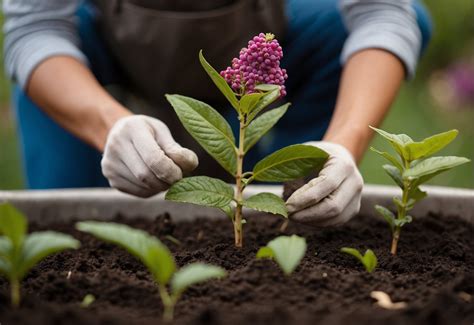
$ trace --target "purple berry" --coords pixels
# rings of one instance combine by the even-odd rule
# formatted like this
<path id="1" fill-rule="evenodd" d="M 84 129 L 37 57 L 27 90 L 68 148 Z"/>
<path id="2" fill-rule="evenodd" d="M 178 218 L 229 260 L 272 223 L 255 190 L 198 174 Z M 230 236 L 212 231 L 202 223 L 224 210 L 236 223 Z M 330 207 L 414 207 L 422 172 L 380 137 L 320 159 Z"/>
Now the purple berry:
<path id="1" fill-rule="evenodd" d="M 288 77 L 285 69 L 280 69 L 280 61 L 283 56 L 282 48 L 272 33 L 265 34 L 261 33 L 248 42 L 248 48 L 242 48 L 239 53 L 239 57 L 232 60 L 231 66 L 222 71 L 221 75 L 237 93 L 253 93 L 255 90 L 255 86 L 264 82 L 281 86 L 281 97 L 286 96 L 286 91 L 284 83 Z"/>

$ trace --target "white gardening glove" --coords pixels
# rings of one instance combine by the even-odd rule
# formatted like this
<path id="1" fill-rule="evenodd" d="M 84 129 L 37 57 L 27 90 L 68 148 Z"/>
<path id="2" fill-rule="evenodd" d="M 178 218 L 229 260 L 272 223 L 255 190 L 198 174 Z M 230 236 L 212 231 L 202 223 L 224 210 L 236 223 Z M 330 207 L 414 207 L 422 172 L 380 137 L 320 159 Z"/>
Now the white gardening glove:
<path id="1" fill-rule="evenodd" d="M 313 145 L 326 151 L 329 155 L 329 159 L 325 164 L 319 175 L 297 190 L 290 196 L 286 202 L 287 207 L 291 219 L 295 221 L 313 226 L 320 227 L 339 225 L 344 223 L 359 212 L 363 182 L 363 178 L 359 172 L 353 157 L 348 150 L 341 145 L 324 141 L 308 142 L 307 145 Z"/>
<path id="2" fill-rule="evenodd" d="M 103 174 L 108 179 L 110 186 L 127 193 L 142 197 L 148 197 L 165 190 L 171 185 L 183 177 L 183 172 L 190 172 L 198 166 L 198 158 L 194 152 L 181 146 L 175 142 L 167 126 L 158 119 L 142 115 L 134 115 L 119 119 L 114 125 L 108 135 L 101 164 Z"/>

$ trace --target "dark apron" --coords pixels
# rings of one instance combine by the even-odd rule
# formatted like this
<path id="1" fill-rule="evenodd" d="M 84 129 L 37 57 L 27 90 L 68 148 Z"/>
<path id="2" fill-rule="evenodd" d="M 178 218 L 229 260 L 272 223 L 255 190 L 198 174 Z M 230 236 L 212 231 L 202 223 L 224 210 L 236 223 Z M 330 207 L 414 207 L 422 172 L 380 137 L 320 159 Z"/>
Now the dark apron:
<path id="1" fill-rule="evenodd" d="M 153 108 L 153 114 L 149 114 L 161 119 L 169 126 L 176 140 L 182 145 L 195 151 L 200 158 L 200 166 L 196 173 L 219 177 L 223 177 L 225 173 L 187 133 L 181 125 L 170 105 L 165 102 L 164 93 L 176 93 L 200 99 L 218 108 L 227 106 L 225 100 L 201 67 L 198 58 L 198 53 L 201 48 L 207 60 L 219 71 L 225 69 L 252 37 L 261 32 L 272 32 L 279 40 L 283 38 L 286 26 L 285 7 L 285 0 L 94 0 L 100 12 L 99 26 L 102 36 L 121 68 L 128 82 L 126 86 L 148 102 Z"/>
<path id="2" fill-rule="evenodd" d="M 198 53 L 201 48 L 206 58 L 218 71 L 223 70 L 247 43 L 250 38 L 261 32 L 271 32 L 282 39 L 286 23 L 283 0 L 95 0 L 101 12 L 100 27 L 104 38 L 123 70 L 130 84 L 139 94 L 152 103 L 163 103 L 164 93 L 176 93 L 200 99 L 213 103 L 223 103 L 223 97 L 212 83 L 200 65 L 198 59 Z"/>

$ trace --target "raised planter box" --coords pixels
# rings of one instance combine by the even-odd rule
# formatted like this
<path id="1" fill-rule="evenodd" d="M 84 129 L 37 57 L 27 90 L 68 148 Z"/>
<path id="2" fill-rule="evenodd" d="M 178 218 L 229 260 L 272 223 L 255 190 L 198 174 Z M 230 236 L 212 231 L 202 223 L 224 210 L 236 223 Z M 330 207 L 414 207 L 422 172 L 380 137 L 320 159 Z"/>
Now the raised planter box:
<path id="1" fill-rule="evenodd" d="M 72 220 L 91 219 L 111 220 L 126 223 L 156 235 L 170 248 L 179 266 L 198 260 L 220 265 L 228 271 L 228 278 L 199 285 L 185 293 L 176 307 L 175 324 L 366 324 L 370 323 L 405 324 L 471 324 L 474 319 L 474 235 L 474 190 L 468 190 L 426 186 L 429 196 L 418 204 L 412 212 L 415 221 L 403 229 L 397 257 L 389 254 L 390 234 L 387 226 L 374 211 L 374 203 L 392 207 L 392 197 L 400 192 L 394 187 L 368 185 L 364 188 L 360 215 L 342 227 L 317 229 L 290 224 L 284 234 L 296 233 L 307 238 L 308 250 L 301 264 L 292 276 L 286 278 L 272 261 L 255 259 L 256 250 L 280 234 L 281 218 L 247 211 L 243 249 L 233 247 L 232 225 L 219 210 L 164 201 L 162 194 L 148 199 L 140 199 L 109 189 L 53 190 L 45 191 L 0 191 L 0 201 L 8 201 L 27 214 L 32 223 L 32 230 L 52 229 L 70 233 L 81 241 L 82 247 L 77 251 L 67 251 L 50 257 L 38 265 L 22 283 L 23 305 L 18 311 L 9 307 L 8 284 L 0 277 L 0 324 L 160 324 L 162 308 L 156 288 L 144 267 L 135 259 L 119 248 L 101 243 L 89 236 L 75 231 Z M 357 261 L 338 251 L 343 246 L 374 250 L 380 261 L 374 273 L 366 273 Z M 398 310 L 387 310 L 375 305 L 370 295 L 372 291 L 384 291 L 396 302 L 405 301 L 408 307 Z M 266 191 L 281 194 L 281 186 L 250 186 L 245 195 Z M 78 307 L 85 294 L 93 294 L 97 300 L 87 309 Z M 181 245 L 167 239 L 170 235 L 179 240 Z"/>

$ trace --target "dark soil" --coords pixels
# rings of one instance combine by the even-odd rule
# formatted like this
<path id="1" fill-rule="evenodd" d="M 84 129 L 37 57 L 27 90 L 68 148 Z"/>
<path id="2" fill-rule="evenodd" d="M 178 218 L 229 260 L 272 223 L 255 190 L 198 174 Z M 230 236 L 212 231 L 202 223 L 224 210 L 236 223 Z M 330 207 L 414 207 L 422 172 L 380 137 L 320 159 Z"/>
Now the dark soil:
<path id="1" fill-rule="evenodd" d="M 160 216 L 151 221 L 138 218 L 129 223 L 156 235 L 171 248 L 179 265 L 197 261 L 204 261 L 221 266 L 228 270 L 228 277 L 192 287 L 183 296 L 176 308 L 176 323 L 181 324 L 405 324 L 463 324 L 472 325 L 474 321 L 474 258 L 473 227 L 456 218 L 440 218 L 433 216 L 417 219 L 403 229 L 397 257 L 389 256 L 390 235 L 385 222 L 361 216 L 357 217 L 343 227 L 320 230 L 289 224 L 286 234 L 298 234 L 307 238 L 308 250 L 301 264 L 292 276 L 286 278 L 273 261 L 254 259 L 257 249 L 279 234 L 281 218 L 263 216 L 251 218 L 245 227 L 244 249 L 233 248 L 233 233 L 231 223 L 227 220 L 211 221 L 203 220 L 175 225 L 167 216 Z M 8 283 L 0 278 L 0 324 L 154 324 L 161 323 L 162 306 L 156 289 L 147 271 L 136 259 L 117 247 L 97 241 L 88 235 L 75 231 L 71 223 L 50 225 L 33 224 L 32 230 L 52 229 L 69 233 L 82 241 L 82 247 L 77 251 L 68 251 L 49 257 L 32 270 L 22 284 L 23 302 L 21 309 L 13 310 L 9 307 Z M 364 250 L 371 247 L 379 257 L 379 266 L 373 274 L 367 274 L 355 259 L 338 251 L 344 245 Z M 393 301 L 405 301 L 409 306 L 402 310 L 386 310 L 374 305 L 370 294 L 374 289 L 388 293 Z M 97 299 L 88 309 L 78 306 L 86 294 L 93 294 Z M 173 235 L 182 245 L 173 244 L 166 235 Z M 117 222 L 126 222 L 119 217 Z"/>

